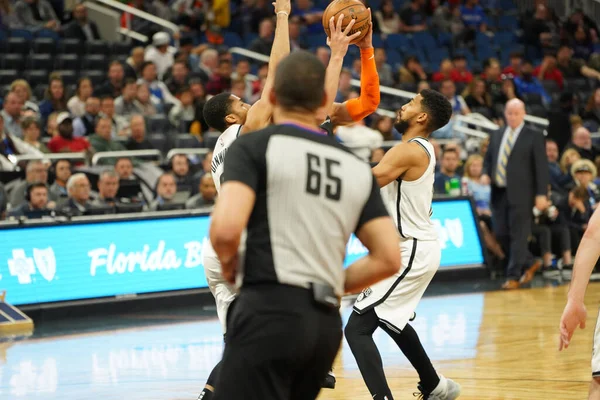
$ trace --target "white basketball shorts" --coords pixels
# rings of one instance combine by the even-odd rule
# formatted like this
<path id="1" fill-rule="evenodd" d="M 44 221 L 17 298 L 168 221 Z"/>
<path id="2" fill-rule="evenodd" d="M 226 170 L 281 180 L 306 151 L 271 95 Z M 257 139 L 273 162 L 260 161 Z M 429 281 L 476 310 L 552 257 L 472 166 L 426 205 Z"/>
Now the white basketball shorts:
<path id="1" fill-rule="evenodd" d="M 209 240 L 204 242 L 203 251 L 203 264 L 209 288 L 215 299 L 218 318 L 222 326 L 223 333 L 226 334 L 226 327 L 227 313 L 229 306 L 235 298 L 236 292 L 235 288 L 224 279 L 221 273 L 221 264 L 214 250 L 211 245 Z"/>
<path id="2" fill-rule="evenodd" d="M 438 240 L 428 241 L 419 241 L 415 239 L 409 239 L 400 243 L 402 262 L 401 270 L 393 276 L 377 283 L 369 288 L 365 289 L 358 297 L 354 306 L 354 311 L 361 314 L 373 309 L 381 322 L 385 324 L 391 329 L 400 333 L 411 318 L 426 289 L 439 267 L 441 256 L 441 248 Z"/>
<path id="3" fill-rule="evenodd" d="M 600 310 L 599 312 L 598 319 L 596 323 L 594 335 L 593 347 L 592 358 L 591 365 L 592 363 L 592 377 L 600 377 Z"/>

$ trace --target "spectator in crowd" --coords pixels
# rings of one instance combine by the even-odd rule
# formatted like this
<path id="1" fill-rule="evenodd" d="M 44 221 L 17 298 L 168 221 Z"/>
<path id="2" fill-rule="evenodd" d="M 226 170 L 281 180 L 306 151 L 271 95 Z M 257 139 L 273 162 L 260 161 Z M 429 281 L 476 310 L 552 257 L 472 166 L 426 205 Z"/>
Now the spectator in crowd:
<path id="1" fill-rule="evenodd" d="M 423 6 L 425 2 L 422 0 L 411 0 L 409 4 L 402 9 L 399 15 L 400 19 L 400 32 L 407 33 L 419 32 L 423 31 L 427 29 L 426 21 L 426 17 Z"/>
<path id="2" fill-rule="evenodd" d="M 559 151 L 557 143 L 552 139 L 546 138 L 546 154 L 548 162 L 550 185 L 552 192 L 561 194 L 565 194 L 573 183 L 573 180 L 569 172 L 563 172 L 559 163 Z"/>
<path id="3" fill-rule="evenodd" d="M 73 137 L 73 121 L 68 112 L 61 112 L 56 119 L 59 135 L 55 136 L 49 141 L 48 146 L 51 152 L 55 153 L 64 152 L 90 152 L 93 150 L 91 147 L 89 142 L 83 137 Z"/>
<path id="4" fill-rule="evenodd" d="M 589 197 L 589 202 L 592 209 L 596 208 L 600 199 L 600 190 L 593 181 L 597 175 L 597 170 L 594 163 L 592 161 L 585 159 L 581 159 L 574 163 L 571 168 L 571 174 L 577 186 L 584 187 L 588 191 Z"/>
<path id="5" fill-rule="evenodd" d="M 550 106 L 552 99 L 548 94 L 540 82 L 533 74 L 533 65 L 529 60 L 524 60 L 521 66 L 521 76 L 515 77 L 514 82 L 519 96 L 530 95 L 530 94 L 539 95 L 545 106 Z"/>
<path id="6" fill-rule="evenodd" d="M 114 102 L 115 114 L 119 117 L 124 117 L 126 118 L 134 114 L 141 113 L 142 111 L 136 103 L 136 98 L 137 94 L 138 86 L 135 80 L 131 78 L 127 78 L 125 81 L 122 93 L 122 95 L 116 98 Z"/>
<path id="7" fill-rule="evenodd" d="M 94 133 L 95 129 L 96 122 L 98 118 L 100 113 L 101 107 L 100 99 L 96 97 L 88 97 L 86 100 L 84 114 L 81 116 L 74 119 L 73 124 L 73 136 L 78 137 L 88 136 Z"/>
<path id="8" fill-rule="evenodd" d="M 339 126 L 336 131 L 336 136 L 359 158 L 368 163 L 369 161 L 372 150 L 381 147 L 383 140 L 382 134 L 376 130 L 366 127 L 364 119 L 347 126 Z"/>
<path id="9" fill-rule="evenodd" d="M 589 17 L 580 9 L 575 9 L 563 25 L 563 29 L 565 34 L 565 39 L 573 39 L 577 30 L 581 27 L 583 27 L 585 32 L 591 36 L 598 36 L 598 28 L 595 21 L 594 21 Z"/>
<path id="10" fill-rule="evenodd" d="M 360 59 L 355 59 L 352 64 L 351 73 L 352 74 L 352 78 L 359 80 L 360 80 L 361 72 L 361 63 Z"/>
<path id="11" fill-rule="evenodd" d="M 182 123 L 187 122 L 188 126 L 194 120 L 195 112 L 195 108 L 193 102 L 193 98 L 189 87 L 183 87 L 177 95 L 181 103 L 176 105 L 169 111 L 169 120 L 173 126 L 183 132 L 182 129 L 189 130 L 189 126 L 182 127 Z M 243 84 L 243 81 L 238 81 Z"/>
<path id="12" fill-rule="evenodd" d="M 482 180 L 483 172 L 483 157 L 478 154 L 473 154 L 467 158 L 464 169 L 464 178 L 466 181 L 468 194 L 472 196 L 475 202 L 477 214 L 479 218 L 479 225 L 482 231 L 486 246 L 498 260 L 503 261 L 506 256 L 500 245 L 493 234 L 492 223 L 492 217 L 490 205 L 491 197 L 491 187 L 489 183 Z"/>
<path id="13" fill-rule="evenodd" d="M 0 30 L 6 31 L 11 29 L 20 28 L 21 23 L 18 17 L 15 12 L 12 2 L 9 0 L 0 0 Z M 1 203 L 0 205 L 0 218 L 2 212 Z"/>
<path id="14" fill-rule="evenodd" d="M 562 212 L 567 218 L 569 226 L 570 236 L 571 240 L 572 252 L 576 252 L 582 237 L 593 211 L 589 201 L 589 194 L 586 187 L 576 186 L 569 192 L 566 210 Z"/>
<path id="15" fill-rule="evenodd" d="M 498 118 L 494 109 L 491 95 L 487 91 L 485 82 L 479 78 L 475 78 L 467 87 L 463 93 L 465 101 L 470 110 L 483 114 L 486 117 L 493 120 L 497 124 L 501 124 L 502 119 Z"/>
<path id="16" fill-rule="evenodd" d="M 524 28 L 524 35 L 525 43 L 534 48 L 539 49 L 546 47 L 551 47 L 553 41 L 552 28 L 550 25 L 552 21 L 547 10 L 546 6 L 542 4 L 538 4 L 536 8 L 535 13 L 532 19 L 526 20 Z"/>
<path id="17" fill-rule="evenodd" d="M 119 187 L 119 175 L 112 169 L 108 169 L 101 172 L 97 183 L 98 189 L 98 197 L 90 203 L 92 206 L 101 207 L 108 207 L 106 206 L 115 207 L 119 201 L 116 198 Z M 116 212 L 115 208 L 114 212 Z"/>
<path id="18" fill-rule="evenodd" d="M 571 46 L 573 49 L 573 57 L 579 59 L 586 61 L 589 61 L 590 57 L 594 52 L 594 43 L 591 36 L 587 32 L 583 26 L 579 26 L 575 32 L 574 38 L 571 42 Z"/>
<path id="19" fill-rule="evenodd" d="M 39 121 L 35 118 L 30 117 L 23 119 L 21 124 L 23 135 L 23 141 L 30 146 L 38 150 L 43 153 L 50 153 L 49 149 L 43 143 L 39 141 L 41 131 Z"/>
<path id="20" fill-rule="evenodd" d="M 158 179 L 156 186 L 156 198 L 150 203 L 149 208 L 150 211 L 157 211 L 159 206 L 164 205 L 177 204 L 174 200 L 175 195 L 177 191 L 177 186 L 175 176 L 171 173 L 163 173 Z"/>
<path id="21" fill-rule="evenodd" d="M 456 173 L 459 161 L 459 155 L 455 149 L 443 149 L 440 171 L 435 174 L 434 189 L 434 194 L 451 195 L 455 196 L 460 195 L 460 181 L 461 177 Z M 452 190 L 453 186 L 459 189 L 457 193 L 453 193 Z"/>
<path id="22" fill-rule="evenodd" d="M 318 59 L 322 62 L 325 67 L 327 67 L 329 63 L 331 53 L 329 48 L 321 46 L 316 49 L 316 53 L 315 54 Z M 268 67 L 268 64 L 262 64 L 267 67 Z M 265 75 L 266 77 L 266 73 L 265 71 Z"/>
<path id="23" fill-rule="evenodd" d="M 231 82 L 232 66 L 230 61 L 226 60 L 219 61 L 219 67 L 216 73 L 206 85 L 206 90 L 208 94 L 215 95 L 230 90 L 231 86 Z"/>
<path id="24" fill-rule="evenodd" d="M 102 85 L 101 85 L 95 89 L 94 94 L 95 96 L 101 98 L 107 96 L 114 98 L 121 96 L 124 82 L 124 70 L 123 66 L 120 61 L 115 60 L 110 63 L 108 71 L 108 80 Z"/>
<path id="25" fill-rule="evenodd" d="M 269 56 L 273 44 L 274 34 L 274 26 L 273 22 L 271 18 L 265 18 L 260 24 L 258 33 L 258 37 L 252 41 L 250 45 L 249 50 Z"/>
<path id="26" fill-rule="evenodd" d="M 133 173 L 133 163 L 131 159 L 125 157 L 121 157 L 116 160 L 114 167 L 115 171 L 118 175 L 120 180 L 125 181 L 133 181 L 137 180 L 136 176 Z"/>
<path id="27" fill-rule="evenodd" d="M 32 95 L 31 87 L 27 81 L 23 79 L 17 79 L 11 83 L 10 88 L 10 92 L 16 93 L 24 107 L 21 108 L 34 111 L 35 113 L 39 113 L 39 108 L 34 99 Z"/>
<path id="28" fill-rule="evenodd" d="M 466 29 L 476 31 L 482 32 L 486 32 L 488 23 L 487 17 L 482 7 L 478 4 L 480 0 L 466 0 L 463 6 L 460 7 L 460 11 L 461 17 Z"/>
<path id="29" fill-rule="evenodd" d="M 385 150 L 382 148 L 376 148 L 371 152 L 370 163 L 373 166 L 381 161 L 381 160 L 385 154 Z"/>
<path id="30" fill-rule="evenodd" d="M 42 182 L 34 182 L 26 186 L 26 195 L 24 195 L 24 200 L 18 205 L 10 210 L 7 215 L 8 218 L 17 218 L 26 217 L 29 212 L 48 210 L 48 188 L 46 183 Z"/>
<path id="31" fill-rule="evenodd" d="M 143 115 L 137 114 L 130 117 L 130 136 L 128 140 L 125 144 L 126 150 L 153 150 L 156 148 L 146 139 L 146 128 L 145 121 Z"/>
<path id="32" fill-rule="evenodd" d="M 600 155 L 600 152 L 597 147 L 593 146 L 591 135 L 588 129 L 584 127 L 581 127 L 573 131 L 571 142 L 567 146 L 567 148 L 571 148 L 576 150 L 582 158 L 589 160 L 593 162 L 598 155 Z"/>
<path id="33" fill-rule="evenodd" d="M 57 161 L 56 161 L 53 167 L 53 171 L 55 176 L 55 180 L 49 189 L 49 197 L 56 200 L 58 203 L 62 199 L 68 197 L 68 194 L 66 186 L 68 180 L 72 174 L 72 166 L 70 161 L 66 159 L 62 159 Z"/>
<path id="34" fill-rule="evenodd" d="M 192 63 L 192 71 L 199 76 L 203 83 L 206 84 L 211 78 L 215 73 L 219 66 L 219 58 L 218 51 L 211 48 L 207 48 L 201 52 L 198 63 Z M 192 59 L 196 58 L 191 56 Z"/>
<path id="35" fill-rule="evenodd" d="M 425 81 L 419 81 L 417 85 L 417 91 L 415 92 L 419 93 L 424 90 L 427 89 L 431 89 L 429 82 Z"/>
<path id="36" fill-rule="evenodd" d="M 67 100 L 63 81 L 59 74 L 55 73 L 52 73 L 49 78 L 49 85 L 45 93 L 44 100 L 39 105 L 40 114 L 44 120 L 53 112 L 61 112 L 67 110 Z"/>
<path id="37" fill-rule="evenodd" d="M 47 0 L 18 0 L 15 5 L 15 13 L 21 26 L 28 29 L 43 28 L 49 29 L 57 31 L 60 27 L 60 22 L 56 15 L 52 6 Z"/>
<path id="38" fill-rule="evenodd" d="M 292 12 L 292 14 L 300 17 L 304 24 L 306 28 L 306 33 L 311 34 L 322 33 L 322 20 L 323 10 L 319 8 L 314 6 L 310 0 L 297 0 L 294 5 Z"/>
<path id="39" fill-rule="evenodd" d="M 392 118 L 385 116 L 380 116 L 375 118 L 373 123 L 372 128 L 377 131 L 382 135 L 384 141 L 401 140 L 402 136 L 394 127 L 394 122 Z"/>
<path id="40" fill-rule="evenodd" d="M 11 190 L 9 203 L 12 207 L 16 207 L 24 202 L 28 185 L 37 182 L 47 183 L 48 179 L 48 166 L 39 160 L 32 160 L 27 163 L 25 180 L 19 183 Z"/>
<path id="41" fill-rule="evenodd" d="M 108 119 L 111 123 L 111 136 L 114 138 L 127 136 L 128 130 L 127 123 L 126 119 L 115 114 L 115 108 L 114 99 L 111 97 L 107 96 L 101 99 L 100 106 L 101 111 L 100 115 Z"/>
<path id="42" fill-rule="evenodd" d="M 9 92 L 6 96 L 4 100 L 3 108 L 0 112 L 4 121 L 4 128 L 11 136 L 20 138 L 22 137 L 21 116 L 23 104 L 19 96 L 13 92 Z"/>
<path id="43" fill-rule="evenodd" d="M 450 74 L 450 78 L 453 82 L 458 83 L 469 83 L 472 81 L 473 77 L 472 73 L 468 69 L 466 56 L 462 55 L 457 55 L 453 57 L 453 68 Z"/>
<path id="44" fill-rule="evenodd" d="M 138 109 L 139 108 L 144 115 L 149 116 L 158 115 L 156 114 L 162 113 L 163 108 L 160 100 L 150 92 L 148 85 L 145 83 L 141 83 L 137 85 L 136 101 L 135 99 L 134 103 Z"/>
<path id="45" fill-rule="evenodd" d="M 4 129 L 4 121 L 2 113 L 0 113 L 0 170 L 4 168 L 11 169 L 13 168 L 13 164 L 8 161 L 5 157 L 8 157 L 12 155 L 29 154 L 41 156 L 43 153 L 17 137 L 12 135 Z"/>
<path id="46" fill-rule="evenodd" d="M 171 162 L 171 170 L 176 180 L 177 188 L 177 192 L 187 192 L 192 196 L 196 194 L 198 189 L 198 184 L 190 170 L 190 162 L 185 154 L 177 154 L 172 157 Z"/>
<path id="47" fill-rule="evenodd" d="M 63 34 L 65 38 L 77 39 L 83 42 L 88 41 L 101 39 L 96 23 L 89 20 L 86 6 L 83 4 L 76 4 L 72 12 L 73 20 L 63 28 Z"/>
<path id="48" fill-rule="evenodd" d="M 510 52 L 509 59 L 509 65 L 503 69 L 502 73 L 511 79 L 517 76 L 520 76 L 521 72 L 521 65 L 523 61 L 523 55 L 520 51 Z"/>
<path id="49" fill-rule="evenodd" d="M 394 10 L 394 5 L 392 0 L 385 0 L 381 2 L 379 10 L 374 12 L 374 16 L 378 24 L 379 29 L 381 33 L 385 35 L 390 34 L 396 34 L 400 32 L 401 22 L 399 14 Z"/>
<path id="50" fill-rule="evenodd" d="M 441 82 L 440 87 L 440 92 L 449 100 L 451 104 L 453 109 L 454 115 L 460 114 L 465 115 L 471 112 L 464 99 L 461 95 L 456 95 L 456 86 L 452 80 L 447 79 Z"/>
<path id="51" fill-rule="evenodd" d="M 504 289 L 517 289 L 522 284 L 529 283 L 542 264 L 538 262 L 529 265 L 530 254 L 527 246 L 532 224 L 532 210 L 534 206 L 542 213 L 548 207 L 547 190 L 549 181 L 547 160 L 545 153 L 543 134 L 524 126 L 525 106 L 522 101 L 514 99 L 506 103 L 505 116 L 508 126 L 495 132 L 490 136 L 490 143 L 484 161 L 484 173 L 483 182 L 492 182 L 491 202 L 496 236 L 510 257 L 508 264 Z"/>
<path id="52" fill-rule="evenodd" d="M 232 80 L 243 80 L 245 83 L 245 92 L 244 96 L 239 96 L 246 99 L 250 99 L 253 94 L 253 84 L 257 81 L 257 77 L 251 74 L 250 73 L 250 65 L 249 61 L 245 59 L 240 59 L 236 65 L 236 69 L 231 76 Z M 205 96 L 204 89 L 202 86 L 202 96 L 200 96 L 194 93 L 194 100 L 196 104 L 198 97 L 202 97 L 202 103 L 206 100 L 204 98 Z M 193 87 L 190 88 L 194 91 Z M 198 82 L 200 85 L 202 84 Z"/>
<path id="53" fill-rule="evenodd" d="M 582 116 L 584 120 L 590 120 L 595 122 L 600 125 L 600 86 L 590 95 L 587 102 Z"/>
<path id="54" fill-rule="evenodd" d="M 69 198 L 66 204 L 62 207 L 60 211 L 65 214 L 72 216 L 78 216 L 83 214 L 93 206 L 89 201 L 90 197 L 91 185 L 86 175 L 82 173 L 75 173 L 67 180 L 67 189 Z"/>
<path id="55" fill-rule="evenodd" d="M 73 97 L 71 97 L 67 103 L 67 108 L 70 113 L 75 117 L 82 117 L 86 112 L 86 100 L 92 96 L 93 90 L 92 83 L 90 79 L 84 77 L 79 79 L 77 86 L 76 93 Z"/>
<path id="56" fill-rule="evenodd" d="M 492 100 L 492 104 L 500 103 L 504 104 L 506 102 L 503 97 L 502 88 L 501 68 L 498 60 L 494 58 L 489 58 L 484 61 L 483 66 L 483 72 L 481 75 L 481 79 L 485 82 L 488 92 L 491 96 Z"/>
<path id="57" fill-rule="evenodd" d="M 170 40 L 169 34 L 165 32 L 158 32 L 153 35 L 152 40 L 152 46 L 149 46 L 146 50 L 144 60 L 153 63 L 156 69 L 156 73 L 159 80 L 162 80 L 168 69 L 173 65 L 175 49 L 169 46 Z"/>
<path id="58" fill-rule="evenodd" d="M 152 6 L 156 14 L 156 16 L 167 21 L 173 22 L 175 19 L 175 11 L 170 8 L 168 0 L 152 0 Z"/>
<path id="59" fill-rule="evenodd" d="M 585 77 L 591 79 L 600 80 L 600 72 L 593 69 L 585 65 L 584 61 L 572 58 L 573 51 L 568 45 L 562 45 L 559 49 L 557 55 L 557 65 L 562 74 L 565 79 L 571 79 Z"/>
<path id="60" fill-rule="evenodd" d="M 145 19 L 139 18 L 126 12 L 121 15 L 121 27 L 127 28 L 146 36 L 151 36 L 155 25 L 151 22 Z M 150 14 L 155 14 L 154 9 L 151 2 L 147 2 L 143 0 L 132 0 L 128 5 L 141 11 L 146 12 Z"/>
<path id="61" fill-rule="evenodd" d="M 245 81 L 240 79 L 232 79 L 232 83 L 230 93 L 235 96 L 236 96 L 241 99 L 243 103 L 248 103 L 250 98 L 246 96 L 247 90 L 247 86 Z"/>
<path id="62" fill-rule="evenodd" d="M 448 2 L 450 3 L 440 4 L 435 9 L 431 21 L 431 29 L 434 31 L 444 33 L 451 33 L 456 38 L 461 38 L 465 28 L 460 12 L 459 3 L 455 2 Z"/>
<path id="63" fill-rule="evenodd" d="M 559 89 L 562 90 L 564 86 L 564 80 L 561 71 L 557 67 L 557 63 L 555 54 L 550 53 L 545 55 L 540 65 L 534 69 L 533 74 L 538 80 L 543 81 L 555 81 L 557 84 Z"/>
<path id="64" fill-rule="evenodd" d="M 183 61 L 176 61 L 173 65 L 171 72 L 171 76 L 167 79 L 165 83 L 167 87 L 171 93 L 178 93 L 180 90 L 189 85 L 189 69 L 187 63 Z"/>
<path id="65" fill-rule="evenodd" d="M 577 161 L 581 159 L 581 155 L 574 148 L 569 148 L 564 151 L 561 155 L 559 164 L 563 173 L 564 174 L 571 175 L 571 168 L 573 164 Z"/>
<path id="66" fill-rule="evenodd" d="M 134 47 L 131 51 L 130 55 L 127 59 L 124 65 L 124 78 L 136 80 L 141 77 L 141 68 L 144 62 L 145 50 L 143 47 Z"/>
<path id="67" fill-rule="evenodd" d="M 402 85 L 402 83 L 416 84 L 420 81 L 424 81 L 427 80 L 427 75 L 421 65 L 416 56 L 410 56 L 405 59 L 404 64 L 399 71 L 399 81 Z"/>
<path id="68" fill-rule="evenodd" d="M 386 53 L 384 48 L 377 48 L 374 50 L 374 54 L 376 65 L 377 71 L 379 76 L 380 84 L 386 86 L 393 86 L 394 82 L 394 79 L 391 66 L 386 63 L 387 59 Z"/>
<path id="69" fill-rule="evenodd" d="M 149 61 L 145 61 L 141 69 L 142 73 L 142 77 L 137 82 L 139 85 L 146 84 L 151 94 L 160 100 L 161 102 L 173 104 L 178 104 L 178 100 L 173 96 L 165 84 L 157 79 L 157 74 L 155 65 Z"/>
<path id="70" fill-rule="evenodd" d="M 453 64 L 451 60 L 449 59 L 444 59 L 440 64 L 440 66 L 439 71 L 433 74 L 431 79 L 435 82 L 440 82 L 446 80 L 451 79 L 453 68 Z"/>
<path id="71" fill-rule="evenodd" d="M 101 117 L 96 121 L 95 133 L 89 137 L 89 141 L 94 150 L 98 152 L 120 151 L 124 151 L 127 149 L 119 142 L 112 140 L 111 131 L 111 120 L 105 117 Z M 107 158 L 103 158 L 98 162 L 102 164 L 109 164 L 114 165 L 115 159 Z"/>
<path id="72" fill-rule="evenodd" d="M 348 99 L 352 90 L 351 79 L 352 81 L 352 74 L 347 68 L 343 68 L 340 75 L 338 86 L 338 91 L 336 96 L 335 101 L 339 103 L 342 103 Z"/>
<path id="73" fill-rule="evenodd" d="M 302 24 L 300 18 L 297 16 L 291 16 L 288 23 L 289 27 L 290 37 L 290 50 L 293 51 L 303 49 L 308 49 L 308 46 L 306 42 L 305 38 L 302 34 Z"/>
<path id="74" fill-rule="evenodd" d="M 193 196 L 186 201 L 186 209 L 193 209 L 205 207 L 214 205 L 216 199 L 217 193 L 212 174 L 210 173 L 205 173 L 200 180 L 199 189 L 198 187 L 199 193 Z"/>
<path id="75" fill-rule="evenodd" d="M 48 117 L 46 121 L 46 127 L 45 132 L 46 136 L 52 138 L 59 135 L 58 128 L 56 121 L 58 114 L 59 113 L 53 112 Z"/>
<path id="76" fill-rule="evenodd" d="M 201 26 L 205 21 L 205 16 L 208 15 L 210 3 L 193 1 L 194 0 L 176 0 L 172 3 L 171 8 L 176 13 L 175 20 L 179 25 L 183 25 L 188 30 L 199 30 Z"/>

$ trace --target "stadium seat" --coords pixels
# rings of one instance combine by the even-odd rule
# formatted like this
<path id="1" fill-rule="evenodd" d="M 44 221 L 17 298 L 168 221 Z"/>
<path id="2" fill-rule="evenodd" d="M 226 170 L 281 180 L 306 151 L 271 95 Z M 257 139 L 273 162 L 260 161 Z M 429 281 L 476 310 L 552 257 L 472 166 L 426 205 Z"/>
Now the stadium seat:
<path id="1" fill-rule="evenodd" d="M 323 46 L 326 46 L 326 36 L 323 32 L 318 34 L 313 34 L 307 35 L 307 43 L 310 48 L 315 48 Z"/>
<path id="2" fill-rule="evenodd" d="M 502 30 L 507 31 L 513 32 L 519 28 L 519 24 L 517 19 L 515 16 L 509 15 L 503 15 L 498 18 L 498 29 Z"/>
<path id="3" fill-rule="evenodd" d="M 99 54 L 88 54 L 83 56 L 81 67 L 82 70 L 89 70 L 93 69 L 98 70 L 108 70 L 108 64 L 109 60 L 106 56 Z"/>
<path id="4" fill-rule="evenodd" d="M 42 84 L 48 84 L 48 71 L 46 70 L 30 70 L 25 73 L 25 79 L 27 80 L 31 87 L 35 87 Z"/>
<path id="5" fill-rule="evenodd" d="M 417 91 L 417 87 L 418 87 L 416 83 L 403 83 L 399 85 L 399 89 L 402 90 L 415 93 Z"/>
<path id="6" fill-rule="evenodd" d="M 32 41 L 34 37 L 32 31 L 31 31 L 27 29 L 11 29 L 10 32 L 10 37 L 13 38 L 22 38 L 28 41 Z"/>
<path id="7" fill-rule="evenodd" d="M 112 52 L 111 52 L 113 56 L 117 56 L 122 55 L 129 56 L 131 51 L 132 46 L 130 44 L 122 42 L 116 42 L 112 44 Z"/>
<path id="8" fill-rule="evenodd" d="M 32 43 L 32 49 L 35 54 L 39 54 L 43 53 L 48 54 L 54 54 L 56 49 L 56 44 L 54 40 L 50 38 L 35 38 Z"/>
<path id="9" fill-rule="evenodd" d="M 573 92 L 587 91 L 590 90 L 590 85 L 589 81 L 585 78 L 577 78 L 573 79 L 566 79 L 566 85 L 569 90 Z"/>
<path id="10" fill-rule="evenodd" d="M 202 143 L 198 138 L 197 136 L 189 134 L 179 134 L 176 138 L 176 147 L 179 148 L 198 148 L 202 147 Z"/>
<path id="11" fill-rule="evenodd" d="M 385 45 L 384 41 L 379 34 L 373 34 L 372 39 L 373 47 L 376 48 L 383 48 Z"/>
<path id="12" fill-rule="evenodd" d="M 554 80 L 543 80 L 541 82 L 544 88 L 548 94 L 559 92 L 559 88 L 558 83 Z"/>
<path id="13" fill-rule="evenodd" d="M 35 37 L 38 38 L 48 38 L 54 41 L 56 41 L 60 40 L 60 35 L 55 31 L 47 29 L 42 29 L 35 32 Z"/>
<path id="14" fill-rule="evenodd" d="M 58 42 L 58 52 L 65 54 L 83 54 L 83 49 L 82 42 L 77 39 L 63 39 Z"/>
<path id="15" fill-rule="evenodd" d="M 12 37 L 8 39 L 8 52 L 13 53 L 28 54 L 30 51 L 30 41 L 24 38 L 20 37 Z"/>
<path id="16" fill-rule="evenodd" d="M 443 47 L 450 48 L 453 44 L 453 35 L 450 33 L 442 32 L 438 32 L 436 36 L 437 36 L 437 39 L 438 45 Z"/>
<path id="17" fill-rule="evenodd" d="M 249 46 L 258 36 L 258 35 L 253 33 L 249 33 L 243 36 L 245 46 Z"/>
<path id="18" fill-rule="evenodd" d="M 38 84 L 38 85 L 34 87 L 33 92 L 34 95 L 38 101 L 41 101 L 43 98 L 44 100 L 45 93 L 48 87 L 48 85 L 46 84 Z"/>
<path id="19" fill-rule="evenodd" d="M 70 69 L 72 70 L 79 69 L 80 63 L 80 59 L 78 54 L 59 54 L 55 56 L 55 69 Z"/>
<path id="20" fill-rule="evenodd" d="M 538 104 L 532 104 L 527 106 L 527 113 L 541 118 L 547 118 L 548 114 L 548 113 L 547 109 L 543 106 Z"/>
<path id="21" fill-rule="evenodd" d="M 0 85 L 9 85 L 16 79 L 17 79 L 18 70 L 10 69 L 12 70 L 6 70 L 2 69 L 1 71 L 0 69 Z"/>
<path id="22" fill-rule="evenodd" d="M 402 65 L 403 61 L 402 57 L 398 51 L 391 49 L 387 49 L 386 51 L 387 59 L 387 63 L 391 66 L 393 71 L 395 71 Z"/>
<path id="23" fill-rule="evenodd" d="M 525 93 L 520 96 L 525 103 L 529 106 L 536 105 L 541 105 L 543 104 L 541 95 L 536 93 Z"/>
<path id="24" fill-rule="evenodd" d="M 106 79 L 106 72 L 101 70 L 87 70 L 89 71 L 82 72 L 81 76 L 83 77 L 87 77 L 92 81 L 92 85 L 95 87 L 101 85 Z"/>
<path id="25" fill-rule="evenodd" d="M 28 57 L 27 62 L 27 68 L 30 69 L 45 70 L 49 71 L 53 70 L 54 64 L 53 60 L 52 55 L 48 54 L 33 54 Z"/>
<path id="26" fill-rule="evenodd" d="M 166 118 L 162 116 L 147 116 L 146 119 L 146 125 L 149 132 L 156 133 L 161 133 L 166 135 L 170 129 L 170 125 Z"/>
<path id="27" fill-rule="evenodd" d="M 99 40 L 91 40 L 93 41 L 89 41 L 85 42 L 85 45 L 86 53 L 90 55 L 100 55 L 105 57 L 106 58 L 109 53 L 109 48 L 107 43 L 103 41 Z"/>
<path id="28" fill-rule="evenodd" d="M 427 55 L 432 68 L 435 70 L 437 70 L 444 59 L 450 58 L 449 50 L 445 47 L 439 47 L 431 51 L 429 51 Z"/>
<path id="29" fill-rule="evenodd" d="M 63 81 L 64 85 L 77 85 L 78 75 L 77 71 L 73 70 L 60 70 L 55 72 L 59 73 Z"/>
<path id="30" fill-rule="evenodd" d="M 426 31 L 417 32 L 412 35 L 412 39 L 413 47 L 418 48 L 423 48 L 428 51 L 438 48 L 437 42 L 432 34 Z"/>
<path id="31" fill-rule="evenodd" d="M 25 63 L 23 54 L 3 54 L 0 58 L 0 66 L 4 69 L 14 69 L 19 71 L 23 71 Z"/>
<path id="32" fill-rule="evenodd" d="M 207 132 L 204 136 L 204 146 L 209 149 L 213 149 L 215 146 L 220 135 L 220 133 L 216 132 Z"/>
<path id="33" fill-rule="evenodd" d="M 224 44 L 229 47 L 242 47 L 245 45 L 244 44 L 242 40 L 237 33 L 231 32 L 224 32 L 223 35 L 224 40 Z"/>
<path id="34" fill-rule="evenodd" d="M 164 134 L 160 133 L 151 133 L 147 135 L 148 142 L 149 141 L 155 148 L 163 153 L 165 153 L 168 151 L 167 144 L 166 136 Z"/>
<path id="35" fill-rule="evenodd" d="M 385 43 L 387 48 L 396 50 L 404 54 L 413 48 L 407 36 L 402 34 L 390 34 L 386 39 Z"/>

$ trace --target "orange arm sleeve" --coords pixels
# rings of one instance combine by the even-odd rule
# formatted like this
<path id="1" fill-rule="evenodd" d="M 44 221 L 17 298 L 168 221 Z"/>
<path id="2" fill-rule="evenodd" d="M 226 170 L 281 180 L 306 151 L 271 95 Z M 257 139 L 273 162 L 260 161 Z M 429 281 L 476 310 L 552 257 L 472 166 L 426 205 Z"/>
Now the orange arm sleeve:
<path id="1" fill-rule="evenodd" d="M 379 80 L 374 57 L 374 48 L 360 49 L 361 57 L 361 89 L 359 98 L 346 101 L 345 104 L 349 114 L 354 121 L 360 121 L 377 110 L 380 102 L 380 93 Z"/>

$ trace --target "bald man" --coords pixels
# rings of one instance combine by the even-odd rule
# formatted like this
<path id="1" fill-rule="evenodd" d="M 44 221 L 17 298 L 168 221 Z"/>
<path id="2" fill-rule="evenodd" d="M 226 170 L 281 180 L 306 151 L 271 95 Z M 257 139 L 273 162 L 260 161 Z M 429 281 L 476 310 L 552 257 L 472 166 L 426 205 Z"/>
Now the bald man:
<path id="1" fill-rule="evenodd" d="M 524 126 L 525 104 L 520 99 L 513 99 L 506 103 L 505 113 L 506 127 L 492 133 L 484 162 L 484 178 L 492 184 L 491 202 L 494 230 L 505 251 L 509 256 L 508 264 L 506 268 L 506 281 L 503 285 L 503 289 L 517 289 L 521 286 L 530 282 L 541 265 L 539 261 L 533 262 L 528 249 L 528 238 L 531 231 L 533 208 L 543 211 L 548 207 L 547 193 L 549 181 L 548 162 L 546 157 L 544 137 L 541 133 Z"/>
<path id="2" fill-rule="evenodd" d="M 590 131 L 584 127 L 579 127 L 572 133 L 571 142 L 567 145 L 566 149 L 572 148 L 576 150 L 582 158 L 587 159 L 594 162 L 596 157 L 600 155 L 600 151 L 593 145 Z"/>

